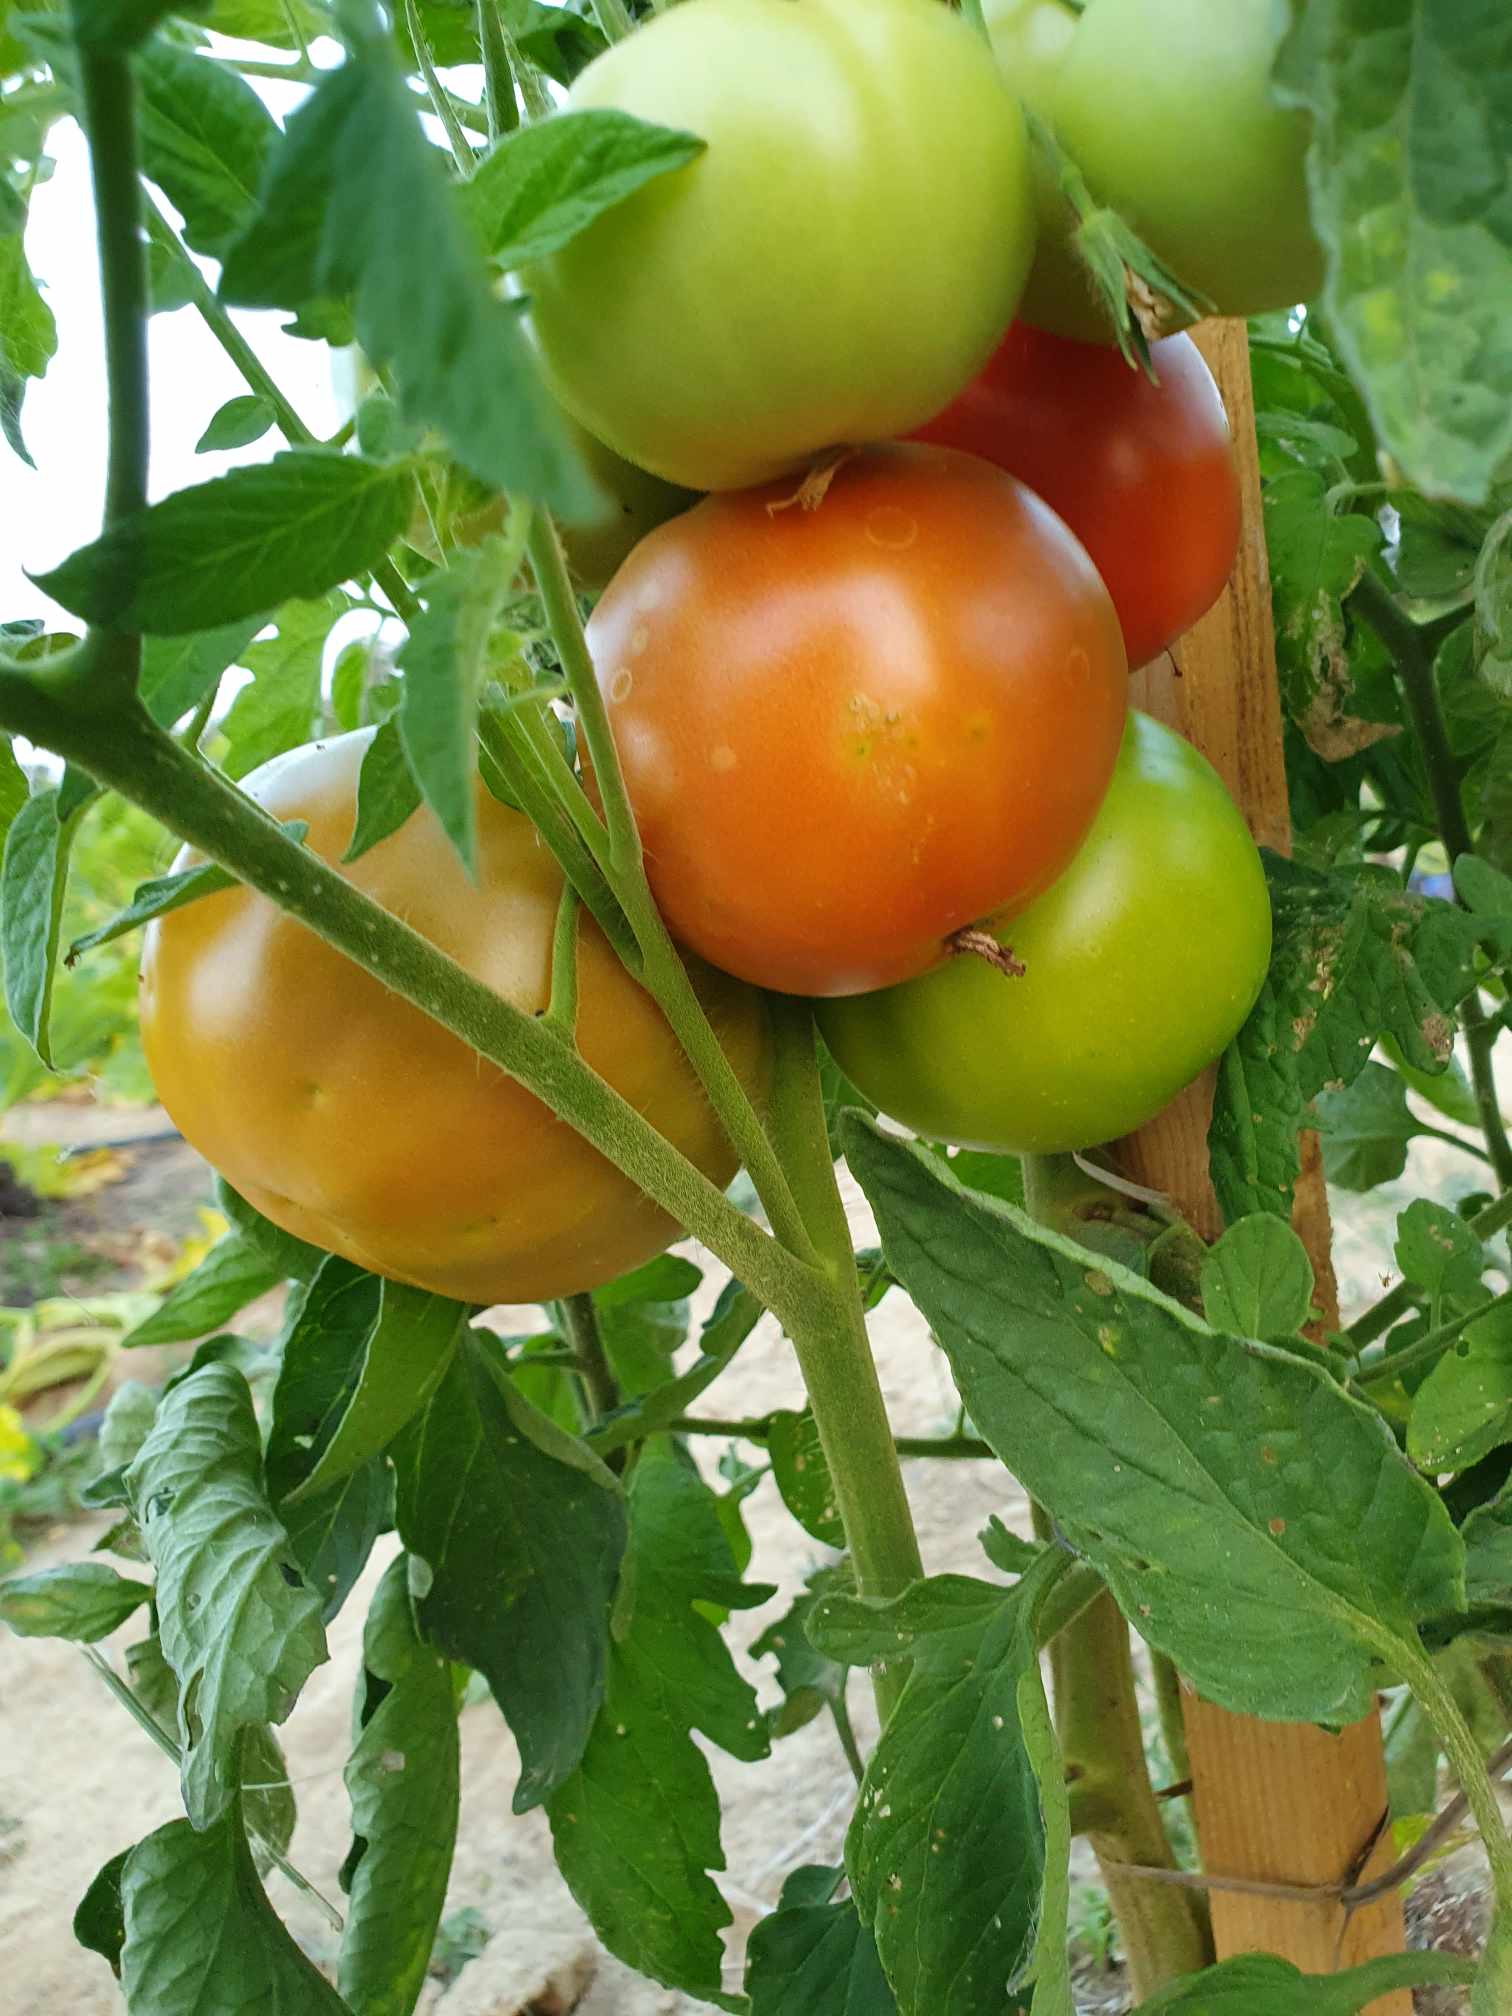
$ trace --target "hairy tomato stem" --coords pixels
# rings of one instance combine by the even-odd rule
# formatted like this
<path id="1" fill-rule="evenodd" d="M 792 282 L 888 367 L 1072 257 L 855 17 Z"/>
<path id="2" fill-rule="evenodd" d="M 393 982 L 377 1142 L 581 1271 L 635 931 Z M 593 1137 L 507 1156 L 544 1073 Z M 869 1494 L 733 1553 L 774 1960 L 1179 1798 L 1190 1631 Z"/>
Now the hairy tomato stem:
<path id="1" fill-rule="evenodd" d="M 589 651 L 557 530 L 548 511 L 538 506 L 532 514 L 526 549 L 576 711 L 602 807 L 607 846 L 599 861 L 628 921 L 640 953 L 639 979 L 658 1002 L 687 1054 L 752 1181 L 778 1239 L 807 1262 L 815 1257 L 809 1229 L 795 1202 L 788 1175 L 748 1095 L 720 1045 L 656 905 L 646 879 L 642 849 L 603 698 Z"/>
<path id="2" fill-rule="evenodd" d="M 922 1575 L 922 1562 L 898 1458 L 866 1329 L 849 1226 L 835 1176 L 819 1076 L 811 1004 L 794 998 L 773 997 L 778 1056 L 770 1126 L 826 1281 L 826 1293 L 798 1325 L 787 1325 L 830 1474 L 860 1594 L 894 1596 Z M 874 1672 L 874 1688 L 884 1724 L 901 1694 L 908 1672 L 900 1663 Z"/>
<path id="3" fill-rule="evenodd" d="M 109 708 L 93 702 L 85 664 L 91 641 L 86 639 L 75 667 L 59 659 L 45 676 L 0 670 L 0 725 L 60 754 L 146 811 L 277 905 L 535 1094 L 721 1259 L 786 1324 L 804 1321 L 829 1294 L 826 1278 L 756 1226 L 656 1131 L 649 1121 L 536 1018 L 522 1014 L 293 839 L 239 790 L 155 727 L 137 703 Z"/>

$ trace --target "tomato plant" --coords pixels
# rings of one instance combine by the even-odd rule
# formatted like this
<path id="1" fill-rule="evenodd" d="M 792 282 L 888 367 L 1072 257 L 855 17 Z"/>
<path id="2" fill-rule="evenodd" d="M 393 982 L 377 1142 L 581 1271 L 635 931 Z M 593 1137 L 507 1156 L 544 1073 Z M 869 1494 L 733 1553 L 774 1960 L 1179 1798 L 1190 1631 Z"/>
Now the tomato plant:
<path id="1" fill-rule="evenodd" d="M 913 436 L 976 453 L 1020 478 L 1064 519 L 1096 564 L 1118 612 L 1130 667 L 1142 667 L 1190 627 L 1215 601 L 1231 571 L 1240 539 L 1240 499 L 1229 428 L 1213 378 L 1191 339 L 1178 334 L 1151 347 L 1152 381 L 1108 347 L 1059 339 L 1021 323 L 1010 330 L 983 372 L 939 415 Z"/>
<path id="2" fill-rule="evenodd" d="M 991 927 L 1025 969 L 1010 976 L 970 953 L 907 985 L 825 1005 L 819 1027 L 842 1069 L 867 1098 L 926 1137 L 997 1152 L 1040 1153 L 1082 1149 L 1125 1135 L 1151 1118 L 1227 1046 L 1251 1009 L 1267 969 L 1271 935 L 1269 899 L 1260 859 L 1238 810 L 1208 763 L 1182 738 L 1138 712 L 1131 714 L 1112 783 L 1082 848 L 1052 887 L 1012 921 Z"/>
<path id="3" fill-rule="evenodd" d="M 1279 0 L 1240 0 L 1215 10 L 1196 0 L 1098 0 L 1084 11 L 1050 0 L 1000 0 L 985 11 L 993 46 L 1008 86 L 1052 127 L 1098 199 L 1123 215 L 1183 283 L 1210 299 L 1219 314 L 1246 315 L 1295 304 L 1314 295 L 1321 277 L 1321 248 L 1309 215 L 1305 183 L 1306 119 L 1273 99 L 1268 85 L 1287 17 Z M 1109 341 L 1113 332 L 1069 243 L 1078 218 L 1041 159 L 1034 168 L 1040 247 L 1020 311 L 1022 318 L 1068 337 Z"/>
<path id="4" fill-rule="evenodd" d="M 252 890 L 217 893 L 152 923 L 142 965 L 141 1038 L 160 1099 L 194 1145 L 275 1225 L 376 1272 L 467 1301 L 539 1301 L 592 1288 L 658 1253 L 676 1233 L 668 1216 L 503 1072 L 481 1072 L 470 1050 Z M 470 880 L 434 814 L 421 811 L 347 867 L 347 876 L 527 1015 L 548 1010 L 563 875 L 526 820 L 479 786 L 477 878 Z M 736 1159 L 656 1005 L 633 981 L 590 917 L 577 920 L 575 1041 L 584 1058 L 708 1176 L 727 1182 Z M 305 823 L 312 851 L 338 862 L 353 835 L 360 769 L 374 732 L 367 729 L 285 753 L 248 777 L 243 788 L 275 819 Z M 699 980 L 705 1002 L 738 1071 L 759 1096 L 768 1064 L 762 1006 L 750 992 L 713 973 Z M 370 1125 L 372 1101 L 394 1094 L 383 1128 Z"/>
<path id="5" fill-rule="evenodd" d="M 1312 297 L 1321 279 L 1321 249 L 1310 219 L 1305 185 L 1306 121 L 1300 114 L 1276 105 L 1268 81 L 1287 17 L 1278 0 L 1238 0 L 1217 10 L 1193 0 L 1095 0 L 1079 24 L 1052 89 L 1055 132 L 1083 171 L 1095 195 L 1122 213 L 1184 282 L 1206 294 L 1220 314 L 1242 315 L 1289 306 Z"/>
<path id="6" fill-rule="evenodd" d="M 658 902 L 676 938 L 714 964 L 764 986 L 815 996 L 856 992 L 922 971 L 943 957 L 946 937 L 990 911 L 1024 904 L 1058 873 L 1084 834 L 1111 773 L 1126 705 L 1125 662 L 1110 602 L 1080 546 L 1027 490 L 980 461 L 935 448 L 876 448 L 843 463 L 810 509 L 776 487 L 707 500 L 642 543 L 595 610 L 588 634 Z"/>
<path id="7" fill-rule="evenodd" d="M 50 1556 L 0 1580 L 21 1829 L 7 1843 L 7 1973 L 53 2011 L 118 1991 L 127 2016 L 366 2016 L 644 1998 L 772 2016 L 1071 2016 L 1083 1984 L 1137 2016 L 1358 2016 L 1432 1987 L 1512 2010 L 1512 1843 L 1499 1795 L 1512 1697 L 1512 1134 L 1503 1108 L 1512 1013 L 1512 398 L 1505 7 L 1066 1 L 689 0 L 116 4 L 0 14 L 0 960 L 24 1130 L 111 1136 L 138 1025 L 162 1095 L 213 1169 L 151 1119 L 97 1243 L 116 1267 L 200 1208 L 205 1239 L 120 1292 L 0 1309 L 0 1550 L 48 1523 Z M 1236 533 L 1224 418 L 1191 344 L 1152 342 L 1184 280 L 1263 313 L 1194 331 L 1243 439 L 1233 582 L 1175 655 L 1126 672 L 1217 591 Z M 99 1841 L 76 1910 L 36 1859 L 44 1800 Z M 1087 333 L 1092 271 L 1158 382 L 1044 332 Z M 41 1241 L 55 1227 L 50 1149 L 28 1144 L 0 1185 Z M 104 358 L 77 333 L 79 233 L 98 235 Z M 357 410 L 323 410 L 325 347 L 371 363 Z M 1407 1885 L 1423 1931 L 1484 1921 L 1467 1954 L 1406 1949 Z M 1474 1825 L 1445 1915 L 1437 1851 Z M 331 1688 L 352 1684 L 350 1742 L 331 1747 Z M 515 1939 L 485 1939 L 502 1865 Z M 68 1560 L 53 1527 L 101 1511 Z M 897 439 L 935 421 L 966 448 Z"/>
<path id="8" fill-rule="evenodd" d="M 938 408 L 980 366 L 1014 310 L 1033 250 L 1026 148 L 1021 126 L 981 45 L 944 7 L 917 0 L 695 0 L 663 15 L 593 64 L 576 80 L 568 105 L 579 110 L 611 108 L 698 134 L 708 150 L 688 167 L 639 193 L 527 274 L 532 319 L 552 382 L 571 411 L 623 456 L 676 482 L 703 490 L 742 487 L 783 473 L 836 446 L 903 432 Z"/>
<path id="9" fill-rule="evenodd" d="M 696 502 L 698 493 L 667 483 L 626 461 L 573 423 L 571 435 L 601 495 L 592 513 L 562 528 L 563 549 L 575 584 L 589 593 L 599 594 L 644 535 Z M 504 531 L 508 522 L 508 498 L 492 496 L 464 477 L 460 483 L 461 497 L 444 514 L 445 537 L 466 549 Z M 429 513 L 423 505 L 414 512 L 409 533 L 410 543 L 427 556 L 437 553 L 437 536 Z"/>

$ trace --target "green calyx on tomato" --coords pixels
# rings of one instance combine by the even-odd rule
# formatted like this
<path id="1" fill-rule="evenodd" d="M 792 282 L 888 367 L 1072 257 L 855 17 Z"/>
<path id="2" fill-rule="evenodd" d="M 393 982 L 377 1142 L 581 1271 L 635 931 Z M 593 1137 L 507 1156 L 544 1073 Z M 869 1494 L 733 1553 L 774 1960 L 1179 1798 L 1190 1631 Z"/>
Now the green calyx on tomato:
<path id="1" fill-rule="evenodd" d="M 1082 1150 L 1144 1125 L 1226 1047 L 1253 1006 L 1269 962 L 1271 919 L 1264 869 L 1241 816 L 1213 769 L 1182 737 L 1137 712 L 1129 721 L 1115 776 L 1085 844 L 1060 880 L 1016 919 L 990 927 L 1025 969 L 1012 978 L 970 953 L 909 984 L 820 1007 L 820 1030 L 844 1073 L 878 1108 L 929 1138 L 1003 1153 Z"/>
<path id="2" fill-rule="evenodd" d="M 574 82 L 569 108 L 611 107 L 701 136 L 707 149 L 689 165 L 642 188 L 523 276 L 539 351 L 556 394 L 590 431 L 632 462 L 695 490 L 737 489 L 797 470 L 827 450 L 899 434 L 936 412 L 982 364 L 1013 314 L 1033 253 L 1033 220 L 1023 122 L 979 36 L 938 0 L 683 0 L 599 57 Z"/>
<path id="3" fill-rule="evenodd" d="M 933 446 L 886 444 L 845 459 L 817 501 L 800 504 L 787 485 L 711 497 L 645 539 L 599 601 L 587 633 L 658 904 L 674 937 L 709 962 L 768 989 L 815 996 L 855 993 L 908 978 L 939 962 L 950 934 L 985 915 L 1030 902 L 1067 865 L 1091 823 L 1114 768 L 1127 707 L 1126 661 L 1115 611 L 1090 560 L 1058 518 L 1018 482 L 980 459 Z"/>
<path id="4" fill-rule="evenodd" d="M 673 1220 L 526 1090 L 257 893 L 239 885 L 163 916 L 148 927 L 142 964 L 141 1025 L 145 1055 L 162 1103 L 188 1140 L 273 1223 L 372 1271 L 469 1302 L 535 1302 L 589 1289 L 651 1258 L 680 1235 Z M 434 814 L 425 807 L 350 865 L 340 863 L 353 828 L 359 772 L 371 729 L 289 751 L 250 775 L 242 786 L 275 818 L 308 822 L 308 847 L 526 1014 L 546 1009 L 562 874 L 529 821 L 478 787 L 478 875 L 470 881 Z M 585 913 L 579 913 L 577 1042 L 585 1060 L 718 1185 L 734 1175 L 736 1159 L 670 1027 Z M 771 1067 L 768 1028 L 761 998 L 723 975 L 699 970 L 694 982 L 736 1070 L 754 1096 L 763 1097 Z"/>
<path id="5" fill-rule="evenodd" d="M 1284 0 L 1091 0 L 1077 19 L 1059 0 L 1030 0 L 1028 5 L 988 0 L 988 28 L 1006 83 L 1050 126 L 1098 201 L 1116 210 L 1186 286 L 1209 298 L 1220 315 L 1244 316 L 1309 300 L 1322 280 L 1322 252 L 1311 223 L 1305 173 L 1309 128 L 1306 115 L 1281 107 L 1270 94 L 1270 74 L 1289 16 Z M 1038 160 L 1035 168 L 1040 247 L 1019 316 L 1062 335 L 1110 342 L 1115 333 L 1092 295 L 1069 238 L 1078 221 L 1051 174 Z"/>
<path id="6" fill-rule="evenodd" d="M 1241 527 L 1240 491 L 1227 419 L 1211 373 L 1190 337 L 1178 334 L 1150 346 L 1154 382 L 1108 347 L 1063 339 L 1018 322 L 976 380 L 913 438 L 952 446 L 981 456 L 1018 477 L 1058 513 L 1087 550 L 1110 592 L 1122 626 L 1129 664 L 1134 669 L 1154 659 L 1211 606 L 1227 581 L 1237 554 Z"/>

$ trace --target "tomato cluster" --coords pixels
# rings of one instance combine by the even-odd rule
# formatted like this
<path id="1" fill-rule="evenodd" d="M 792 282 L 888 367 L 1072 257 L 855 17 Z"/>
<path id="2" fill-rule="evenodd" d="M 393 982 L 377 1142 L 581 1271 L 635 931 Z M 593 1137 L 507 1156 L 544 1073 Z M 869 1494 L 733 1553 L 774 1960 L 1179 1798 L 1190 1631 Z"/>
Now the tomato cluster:
<path id="1" fill-rule="evenodd" d="M 1128 710 L 1127 672 L 1168 648 L 1220 593 L 1238 548 L 1240 498 L 1225 414 L 1204 361 L 1184 334 L 1154 344 L 1147 375 L 1109 346 L 1075 266 L 1060 189 L 1031 164 L 1020 100 L 1056 129 L 1100 200 L 1121 207 L 1173 268 L 1233 313 L 1305 293 L 1315 274 L 1295 123 L 1264 92 L 1278 27 L 1269 0 L 1095 0 L 1079 15 L 1050 0 L 997 0 L 989 45 L 939 0 L 682 0 L 588 67 L 569 99 L 698 133 L 706 151 L 604 214 L 527 275 L 533 330 L 547 375 L 620 502 L 573 553 L 584 586 L 604 587 L 587 634 L 653 892 L 740 1074 L 759 1103 L 769 1067 L 762 989 L 811 997 L 839 1064 L 875 1104 L 931 1138 L 1017 1152 L 1080 1149 L 1140 1125 L 1222 1049 L 1252 1005 L 1269 958 L 1270 908 L 1255 846 L 1215 772 L 1175 734 Z M 169 914 L 151 929 L 144 970 L 144 1037 L 162 1098 L 188 1134 L 271 1219 L 381 1272 L 472 1300 L 537 1299 L 591 1286 L 658 1249 L 673 1229 L 645 1198 L 535 1100 L 259 898 L 238 888 Z M 527 1012 L 545 1007 L 561 876 L 527 821 L 479 789 L 479 874 L 469 883 L 427 808 L 342 871 Z M 576 1037 L 585 1057 L 715 1181 L 732 1174 L 731 1153 L 661 1013 L 584 920 Z M 336 863 L 353 829 L 362 735 L 278 758 L 247 785 L 277 818 L 306 820 L 312 849 Z"/>

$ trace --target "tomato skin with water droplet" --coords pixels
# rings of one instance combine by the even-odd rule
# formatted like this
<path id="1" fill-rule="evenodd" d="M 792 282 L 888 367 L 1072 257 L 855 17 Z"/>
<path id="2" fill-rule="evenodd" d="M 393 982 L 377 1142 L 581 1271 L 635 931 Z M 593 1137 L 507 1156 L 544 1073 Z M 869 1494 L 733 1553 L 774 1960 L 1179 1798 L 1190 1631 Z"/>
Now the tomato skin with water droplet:
<path id="1" fill-rule="evenodd" d="M 1013 979 L 970 955 L 907 985 L 820 1007 L 819 1026 L 842 1071 L 885 1113 L 931 1139 L 998 1152 L 1058 1152 L 1088 1148 L 1143 1126 L 1228 1045 L 1255 1001 L 1270 959 L 1271 913 L 1263 867 L 1241 815 L 1212 768 L 1184 739 L 1140 713 L 1133 713 L 1113 781 L 1087 840 L 1066 873 L 1018 917 L 993 929 L 1026 969 Z"/>
<path id="2" fill-rule="evenodd" d="M 1011 329 L 983 372 L 942 413 L 912 436 L 981 455 L 1020 478 L 1061 515 L 1097 565 L 1120 616 L 1130 667 L 1146 665 L 1194 623 L 1220 595 L 1238 554 L 1242 505 L 1230 431 L 1217 386 L 1194 342 L 1181 334 L 1150 346 L 1156 383 L 1109 347 L 1063 339 L 1019 323 Z"/>
<path id="3" fill-rule="evenodd" d="M 674 1222 L 534 1096 L 257 893 L 239 885 L 169 913 L 147 927 L 140 994 L 143 1049 L 161 1101 L 185 1136 L 263 1215 L 286 1230 L 381 1274 L 472 1303 L 535 1302 L 589 1289 L 651 1258 L 680 1235 Z M 562 874 L 528 821 L 478 785 L 478 880 L 471 882 L 433 814 L 426 807 L 340 872 L 527 1014 L 546 1008 Z M 578 1042 L 586 1060 L 719 1185 L 733 1176 L 737 1162 L 669 1026 L 588 917 L 580 912 Z M 374 731 L 363 730 L 285 753 L 243 780 L 243 788 L 278 819 L 308 822 L 307 846 L 335 866 L 351 838 L 360 763 Z M 771 1069 L 767 1016 L 760 997 L 718 973 L 696 970 L 695 983 L 731 1060 L 754 1097 L 763 1097 Z"/>
<path id="4" fill-rule="evenodd" d="M 1055 879 L 1085 835 L 1112 774 L 1127 707 L 1126 662 L 1114 608 L 1089 559 L 1055 514 L 1001 470 L 946 449 L 893 443 L 844 459 L 813 509 L 795 500 L 791 483 L 710 498 L 645 539 L 603 595 L 588 638 L 645 850 L 650 885 L 675 938 L 711 963 L 764 987 L 817 997 L 859 992 L 921 973 L 944 957 L 944 938 L 984 915 L 1024 905 Z"/>

